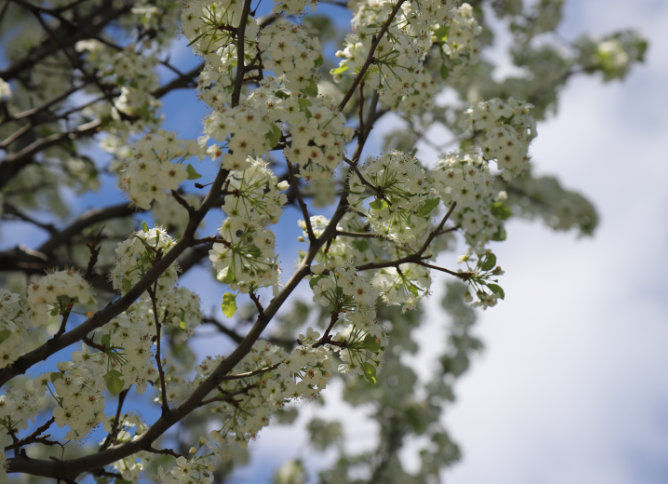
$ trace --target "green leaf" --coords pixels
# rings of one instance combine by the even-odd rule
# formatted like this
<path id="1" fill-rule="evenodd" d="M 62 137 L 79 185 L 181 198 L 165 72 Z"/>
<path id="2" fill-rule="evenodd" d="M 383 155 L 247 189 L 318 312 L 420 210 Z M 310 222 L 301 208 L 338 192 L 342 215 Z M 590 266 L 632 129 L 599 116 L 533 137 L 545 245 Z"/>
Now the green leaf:
<path id="1" fill-rule="evenodd" d="M 320 275 L 312 277 L 309 281 L 309 285 L 311 289 L 312 288 L 315 287 L 319 280 L 326 276 Z"/>
<path id="2" fill-rule="evenodd" d="M 0 331 L 0 343 L 4 342 L 7 338 L 8 339 L 11 334 L 11 331 L 7 329 L 3 329 L 5 330 Z"/>
<path id="3" fill-rule="evenodd" d="M 381 210 L 385 208 L 389 207 L 389 205 L 385 200 L 381 199 L 377 199 L 372 202 L 371 202 L 369 206 L 373 209 L 376 210 Z"/>
<path id="4" fill-rule="evenodd" d="M 417 209 L 417 214 L 422 217 L 429 215 L 433 210 L 433 209 L 437 207 L 440 201 L 440 198 L 432 198 L 434 199 L 429 199 L 422 203 Z"/>
<path id="5" fill-rule="evenodd" d="M 340 65 L 340 66 L 331 70 L 330 69 L 330 74 L 333 75 L 337 75 L 341 74 L 349 69 L 348 65 Z"/>
<path id="6" fill-rule="evenodd" d="M 187 179 L 189 180 L 193 180 L 198 179 L 202 177 L 202 175 L 197 172 L 193 167 L 191 164 L 188 164 L 186 168 L 187 174 L 188 175 Z"/>
<path id="7" fill-rule="evenodd" d="M 232 271 L 229 266 L 220 271 L 223 273 L 223 278 L 222 276 L 221 282 L 228 284 L 232 284 L 236 281 L 236 277 L 233 269 Z"/>
<path id="8" fill-rule="evenodd" d="M 434 35 L 437 39 L 438 42 L 444 42 L 447 40 L 449 32 L 449 28 L 445 25 L 441 25 L 434 31 Z"/>
<path id="9" fill-rule="evenodd" d="M 149 231 L 149 228 L 145 221 L 142 221 L 141 225 L 142 227 L 142 231 L 145 233 Z"/>
<path id="10" fill-rule="evenodd" d="M 493 253 L 489 253 L 482 261 L 480 266 L 481 270 L 486 271 L 492 270 L 496 265 L 496 257 Z"/>
<path id="11" fill-rule="evenodd" d="M 271 147 L 276 146 L 279 142 L 281 138 L 282 132 L 279 126 L 275 123 L 271 123 L 269 131 L 265 133 L 265 137 L 269 142 Z"/>
<path id="12" fill-rule="evenodd" d="M 59 379 L 64 377 L 63 373 L 57 372 L 51 372 L 50 375 L 50 381 L 53 382 L 54 382 Z"/>
<path id="13" fill-rule="evenodd" d="M 233 316 L 237 310 L 236 299 L 236 294 L 228 293 L 224 293 L 221 307 L 223 312 L 225 316 L 229 318 Z"/>
<path id="14" fill-rule="evenodd" d="M 501 286 L 492 283 L 488 283 L 487 286 L 491 291 L 501 299 L 505 299 L 505 293 Z"/>
<path id="15" fill-rule="evenodd" d="M 369 247 L 369 243 L 365 240 L 361 239 L 354 239 L 351 243 L 352 246 L 358 251 L 362 253 L 366 252 L 366 251 Z"/>
<path id="16" fill-rule="evenodd" d="M 417 286 L 409 281 L 405 280 L 405 284 L 406 288 L 413 296 L 418 297 L 419 295 L 419 291 Z"/>
<path id="17" fill-rule="evenodd" d="M 316 59 L 314 63 L 314 66 L 316 69 L 323 65 L 324 61 L 323 57 L 320 54 Z"/>
<path id="18" fill-rule="evenodd" d="M 109 349 L 110 347 L 110 334 L 106 334 L 102 336 L 100 340 L 102 345 L 106 348 Z"/>
<path id="19" fill-rule="evenodd" d="M 440 68 L 440 75 L 443 80 L 446 80 L 448 77 L 450 73 L 450 69 L 444 64 L 442 64 Z"/>
<path id="20" fill-rule="evenodd" d="M 298 98 L 298 103 L 300 110 L 300 111 L 304 112 L 308 120 L 312 117 L 312 113 L 309 111 L 308 107 L 312 105 L 311 101 L 309 99 L 305 98 Z"/>
<path id="21" fill-rule="evenodd" d="M 467 139 L 462 140 L 460 144 L 460 150 L 464 152 L 469 151 L 473 149 L 475 145 L 474 141 L 470 138 L 465 138 Z"/>
<path id="22" fill-rule="evenodd" d="M 367 334 L 362 342 L 362 348 L 366 349 L 375 353 L 379 352 L 381 348 L 379 341 L 377 337 L 371 334 Z"/>
<path id="23" fill-rule="evenodd" d="M 502 241 L 506 240 L 507 235 L 505 230 L 503 228 L 499 228 L 499 229 L 496 233 L 492 235 L 491 239 L 494 241 Z"/>
<path id="24" fill-rule="evenodd" d="M 318 93 L 318 87 L 316 82 L 314 79 L 310 79 L 309 82 L 308 86 L 300 90 L 300 92 L 310 97 L 316 97 Z"/>
<path id="25" fill-rule="evenodd" d="M 363 369 L 365 379 L 370 383 L 375 385 L 377 382 L 376 373 L 376 369 L 374 365 L 370 363 L 366 362 L 362 362 L 361 365 L 362 371 Z"/>
<path id="26" fill-rule="evenodd" d="M 125 383 L 119 370 L 113 370 L 108 371 L 104 376 L 106 387 L 112 395 L 117 395 L 123 390 Z"/>
<path id="27" fill-rule="evenodd" d="M 494 202 L 491 208 L 491 212 L 493 216 L 501 220 L 505 220 L 509 218 L 512 214 L 510 210 L 506 205 L 501 202 Z"/>

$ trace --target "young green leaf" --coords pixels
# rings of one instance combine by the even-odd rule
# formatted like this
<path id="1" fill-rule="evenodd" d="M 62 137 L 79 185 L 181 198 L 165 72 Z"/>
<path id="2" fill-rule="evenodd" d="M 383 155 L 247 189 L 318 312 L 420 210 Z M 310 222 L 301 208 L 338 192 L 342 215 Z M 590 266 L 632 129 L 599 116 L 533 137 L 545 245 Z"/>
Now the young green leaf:
<path id="1" fill-rule="evenodd" d="M 493 216 L 501 220 L 507 220 L 511 215 L 511 211 L 506 205 L 501 202 L 494 202 L 491 208 L 491 212 Z"/>
<path id="2" fill-rule="evenodd" d="M 385 208 L 389 207 L 389 205 L 385 200 L 381 199 L 377 199 L 375 200 L 369 204 L 370 208 L 374 209 L 375 210 L 381 210 Z"/>
<path id="3" fill-rule="evenodd" d="M 4 342 L 11 334 L 11 331 L 7 329 L 5 329 L 0 331 L 0 343 Z"/>
<path id="4" fill-rule="evenodd" d="M 370 383 L 375 385 L 377 382 L 376 372 L 376 368 L 373 364 L 366 362 L 362 362 L 361 365 L 364 375 L 365 379 Z"/>
<path id="5" fill-rule="evenodd" d="M 417 215 L 424 217 L 428 215 L 438 206 L 439 202 L 439 198 L 432 198 L 434 199 L 429 199 L 423 202 L 417 209 Z"/>
<path id="6" fill-rule="evenodd" d="M 501 299 L 505 299 L 505 293 L 501 286 L 492 283 L 488 283 L 487 286 L 491 291 Z"/>
<path id="7" fill-rule="evenodd" d="M 301 92 L 307 96 L 312 97 L 313 97 L 317 96 L 318 92 L 318 87 L 316 82 L 314 79 L 310 79 L 308 85 L 304 88 L 299 91 Z"/>
<path id="8" fill-rule="evenodd" d="M 280 128 L 276 123 L 271 123 L 269 131 L 265 135 L 265 137 L 269 142 L 272 147 L 276 146 L 279 142 L 281 138 L 282 132 Z"/>
<path id="9" fill-rule="evenodd" d="M 223 299 L 221 307 L 223 312 L 225 316 L 229 318 L 233 316 L 237 310 L 236 299 L 236 294 L 226 293 L 223 295 Z"/>
<path id="10" fill-rule="evenodd" d="M 104 334 L 100 339 L 101 343 L 105 348 L 109 349 L 110 347 L 110 334 Z"/>
<path id="11" fill-rule="evenodd" d="M 117 395 L 123 390 L 125 383 L 120 372 L 120 371 L 112 369 L 107 372 L 104 376 L 105 383 L 106 387 L 112 395 Z"/>
<path id="12" fill-rule="evenodd" d="M 364 339 L 362 343 L 362 347 L 366 349 L 375 353 L 379 352 L 381 348 L 380 343 L 377 337 L 371 334 L 367 334 Z"/>
<path id="13" fill-rule="evenodd" d="M 186 168 L 188 180 L 192 180 L 201 178 L 203 176 L 197 172 L 193 167 L 191 164 L 188 164 Z"/>
<path id="14" fill-rule="evenodd" d="M 480 266 L 481 270 L 486 271 L 492 270 L 496 265 L 496 256 L 492 253 L 488 253 L 482 261 Z"/>
<path id="15" fill-rule="evenodd" d="M 341 74 L 349 69 L 350 68 L 346 65 L 342 65 L 338 67 L 331 70 L 330 69 L 330 74 L 334 75 L 338 75 Z"/>

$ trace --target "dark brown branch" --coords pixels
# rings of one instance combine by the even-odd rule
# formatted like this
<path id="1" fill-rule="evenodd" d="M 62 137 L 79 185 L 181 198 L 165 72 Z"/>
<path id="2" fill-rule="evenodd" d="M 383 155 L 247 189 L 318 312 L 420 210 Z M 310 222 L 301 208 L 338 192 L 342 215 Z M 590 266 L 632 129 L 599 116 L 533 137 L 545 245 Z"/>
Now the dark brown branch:
<path id="1" fill-rule="evenodd" d="M 240 24 L 236 30 L 237 43 L 237 69 L 233 92 L 231 98 L 231 104 L 233 107 L 238 105 L 242 86 L 245 74 L 245 30 L 248 17 L 250 13 L 251 0 L 244 0 L 244 2 L 241 14 Z"/>
<path id="2" fill-rule="evenodd" d="M 88 31 L 99 32 L 103 30 L 107 24 L 132 8 L 134 2 L 125 2 L 117 9 L 114 2 L 104 2 L 99 8 L 95 8 L 89 15 L 80 19 L 77 27 L 66 25 L 60 25 L 52 34 L 60 39 L 60 44 L 53 42 L 49 36 L 45 37 L 42 41 L 19 61 L 0 72 L 0 77 L 7 81 L 16 77 L 23 72 L 28 71 L 45 58 L 60 51 L 62 45 L 69 47 L 88 36 Z M 77 28 L 79 26 L 86 26 L 86 29 Z"/>
<path id="3" fill-rule="evenodd" d="M 158 88 L 151 93 L 154 97 L 159 98 L 176 89 L 192 87 L 194 78 L 198 75 L 204 66 L 203 62 L 186 72 Z"/>
<path id="4" fill-rule="evenodd" d="M 66 243 L 70 243 L 73 236 L 77 235 L 87 228 L 101 222 L 116 218 L 125 217 L 140 212 L 145 211 L 134 206 L 130 203 L 121 203 L 103 208 L 90 210 L 81 215 L 69 225 L 55 234 L 36 249 L 43 254 L 50 254 L 61 245 Z"/>
<path id="5" fill-rule="evenodd" d="M 8 155 L 0 164 L 0 188 L 4 187 L 25 165 L 34 162 L 33 155 L 40 151 L 65 141 L 73 141 L 84 136 L 87 136 L 98 132 L 102 125 L 101 120 L 94 120 L 78 126 L 75 130 L 61 133 L 55 133 L 49 136 L 37 139 L 19 151 Z"/>
<path id="6" fill-rule="evenodd" d="M 5 451 L 14 449 L 18 449 L 23 446 L 36 442 L 39 442 L 43 439 L 49 437 L 47 434 L 43 438 L 39 436 L 48 429 L 55 421 L 55 417 L 51 417 L 47 422 L 40 426 L 33 432 L 28 436 L 9 445 L 4 448 Z"/>
<path id="7" fill-rule="evenodd" d="M 290 161 L 286 160 L 288 171 L 288 179 L 298 203 L 304 217 L 307 234 L 310 243 L 313 243 L 316 239 L 312 226 L 308 209 L 301 194 L 298 181 L 294 173 L 294 169 Z"/>
<path id="8" fill-rule="evenodd" d="M 121 391 L 118 396 L 118 400 L 117 407 L 114 419 L 112 423 L 110 431 L 101 445 L 99 450 L 104 450 L 109 447 L 110 444 L 116 443 L 116 438 L 119 430 L 120 420 L 120 416 L 125 399 L 130 389 L 128 388 Z"/>
<path id="9" fill-rule="evenodd" d="M 163 414 L 169 413 L 170 410 L 167 398 L 165 375 L 161 359 L 161 331 L 162 325 L 159 316 L 159 311 L 157 305 L 157 298 L 156 294 L 157 284 L 157 280 L 152 286 L 147 289 L 152 305 L 154 320 L 156 327 L 156 352 L 155 356 L 156 364 L 158 369 L 161 398 L 161 409 Z"/>

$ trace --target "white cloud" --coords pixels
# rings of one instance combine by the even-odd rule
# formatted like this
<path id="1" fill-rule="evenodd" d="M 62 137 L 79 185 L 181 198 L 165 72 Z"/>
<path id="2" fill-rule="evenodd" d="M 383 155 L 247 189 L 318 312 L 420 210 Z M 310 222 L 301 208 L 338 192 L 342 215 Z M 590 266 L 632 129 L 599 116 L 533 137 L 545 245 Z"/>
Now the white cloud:
<path id="1" fill-rule="evenodd" d="M 614 1 L 608 2 L 571 2 L 570 14 L 579 14 L 572 31 L 580 29 L 602 33 L 630 25 L 639 26 L 651 41 L 647 64 L 633 72 L 625 84 L 601 85 L 599 80 L 577 80 L 565 93 L 557 119 L 541 127 L 533 153 L 542 173 L 557 173 L 567 186 L 579 189 L 594 201 L 603 218 L 595 239 L 577 242 L 567 235 L 551 234 L 540 227 L 514 224 L 509 231 L 509 241 L 499 248 L 499 259 L 508 272 L 504 279 L 508 300 L 485 314 L 479 331 L 488 349 L 456 389 L 460 400 L 448 413 L 447 422 L 464 449 L 464 462 L 447 473 L 448 484 L 485 483 L 643 483 L 666 482 L 668 467 L 664 464 L 668 443 L 668 391 L 664 376 L 668 361 L 668 314 L 665 253 L 668 232 L 666 223 L 668 166 L 663 158 L 668 146 L 667 131 L 666 54 L 668 9 L 663 3 Z"/>

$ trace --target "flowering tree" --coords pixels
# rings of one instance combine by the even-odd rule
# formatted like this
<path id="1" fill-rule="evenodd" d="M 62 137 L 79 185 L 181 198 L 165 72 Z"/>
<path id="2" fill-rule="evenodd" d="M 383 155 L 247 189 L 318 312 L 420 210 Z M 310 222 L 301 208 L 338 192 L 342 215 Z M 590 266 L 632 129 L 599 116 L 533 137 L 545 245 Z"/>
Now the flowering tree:
<path id="1" fill-rule="evenodd" d="M 457 460 L 459 452 L 439 419 L 443 405 L 453 399 L 452 385 L 481 344 L 470 333 L 475 307 L 493 307 L 504 294 L 492 245 L 505 239 L 504 222 L 510 217 L 540 218 L 553 229 L 592 233 L 597 215 L 584 197 L 565 189 L 552 177 L 535 177 L 527 151 L 538 121 L 557 110 L 557 93 L 573 75 L 601 73 L 604 80 L 623 78 L 634 62 L 642 60 L 646 42 L 630 31 L 566 42 L 554 34 L 561 16 L 561 0 L 520 1 L 388 0 L 314 3 L 286 0 L 269 5 L 249 0 L 138 1 L 64 0 L 45 2 L 6 0 L 0 8 L 4 68 L 0 69 L 0 211 L 10 245 L 0 253 L 0 405 L 1 479 L 31 475 L 72 482 L 92 476 L 99 482 L 219 482 L 248 459 L 246 445 L 267 424 L 295 420 L 298 401 L 316 401 L 331 379 L 341 378 L 350 404 L 372 403 L 379 430 L 376 448 L 359 455 L 346 451 L 340 422 L 325 414 L 308 422 L 313 452 L 334 449 L 338 459 L 319 470 L 321 482 L 438 482 L 439 470 Z M 420 299 L 429 293 L 434 271 L 450 279 L 442 304 L 451 316 L 450 334 L 433 375 L 417 375 L 401 356 L 418 351 L 410 333 L 421 324 Z M 193 89 L 207 112 L 195 136 L 162 129 L 172 92 Z M 508 29 L 510 60 L 518 74 L 499 79 L 485 50 L 496 44 L 489 24 Z M 196 292 L 202 283 L 180 284 L 181 277 L 210 272 L 221 310 L 208 312 Z M 420 470 L 409 474 L 398 456 L 408 437 L 422 435 L 430 442 L 419 448 Z M 195 350 L 204 325 L 219 332 L 221 353 L 200 358 Z M 304 482 L 308 459 L 289 462 L 276 472 L 276 482 Z M 176 47 L 185 43 L 199 59 L 191 69 L 169 60 Z M 371 153 L 377 122 L 390 116 L 394 121 L 381 150 Z M 41 234 L 19 241 L 11 231 L 19 220 Z M 278 257 L 298 235 L 301 246 L 297 262 Z M 415 158 L 418 146 L 441 153 L 437 160 Z M 436 128 L 447 136 L 436 144 L 424 134 Z M 125 195 L 90 195 L 117 185 Z M 333 26 L 344 17 L 352 29 L 342 34 Z M 200 119 L 182 119 L 182 126 L 198 125 Z"/>

